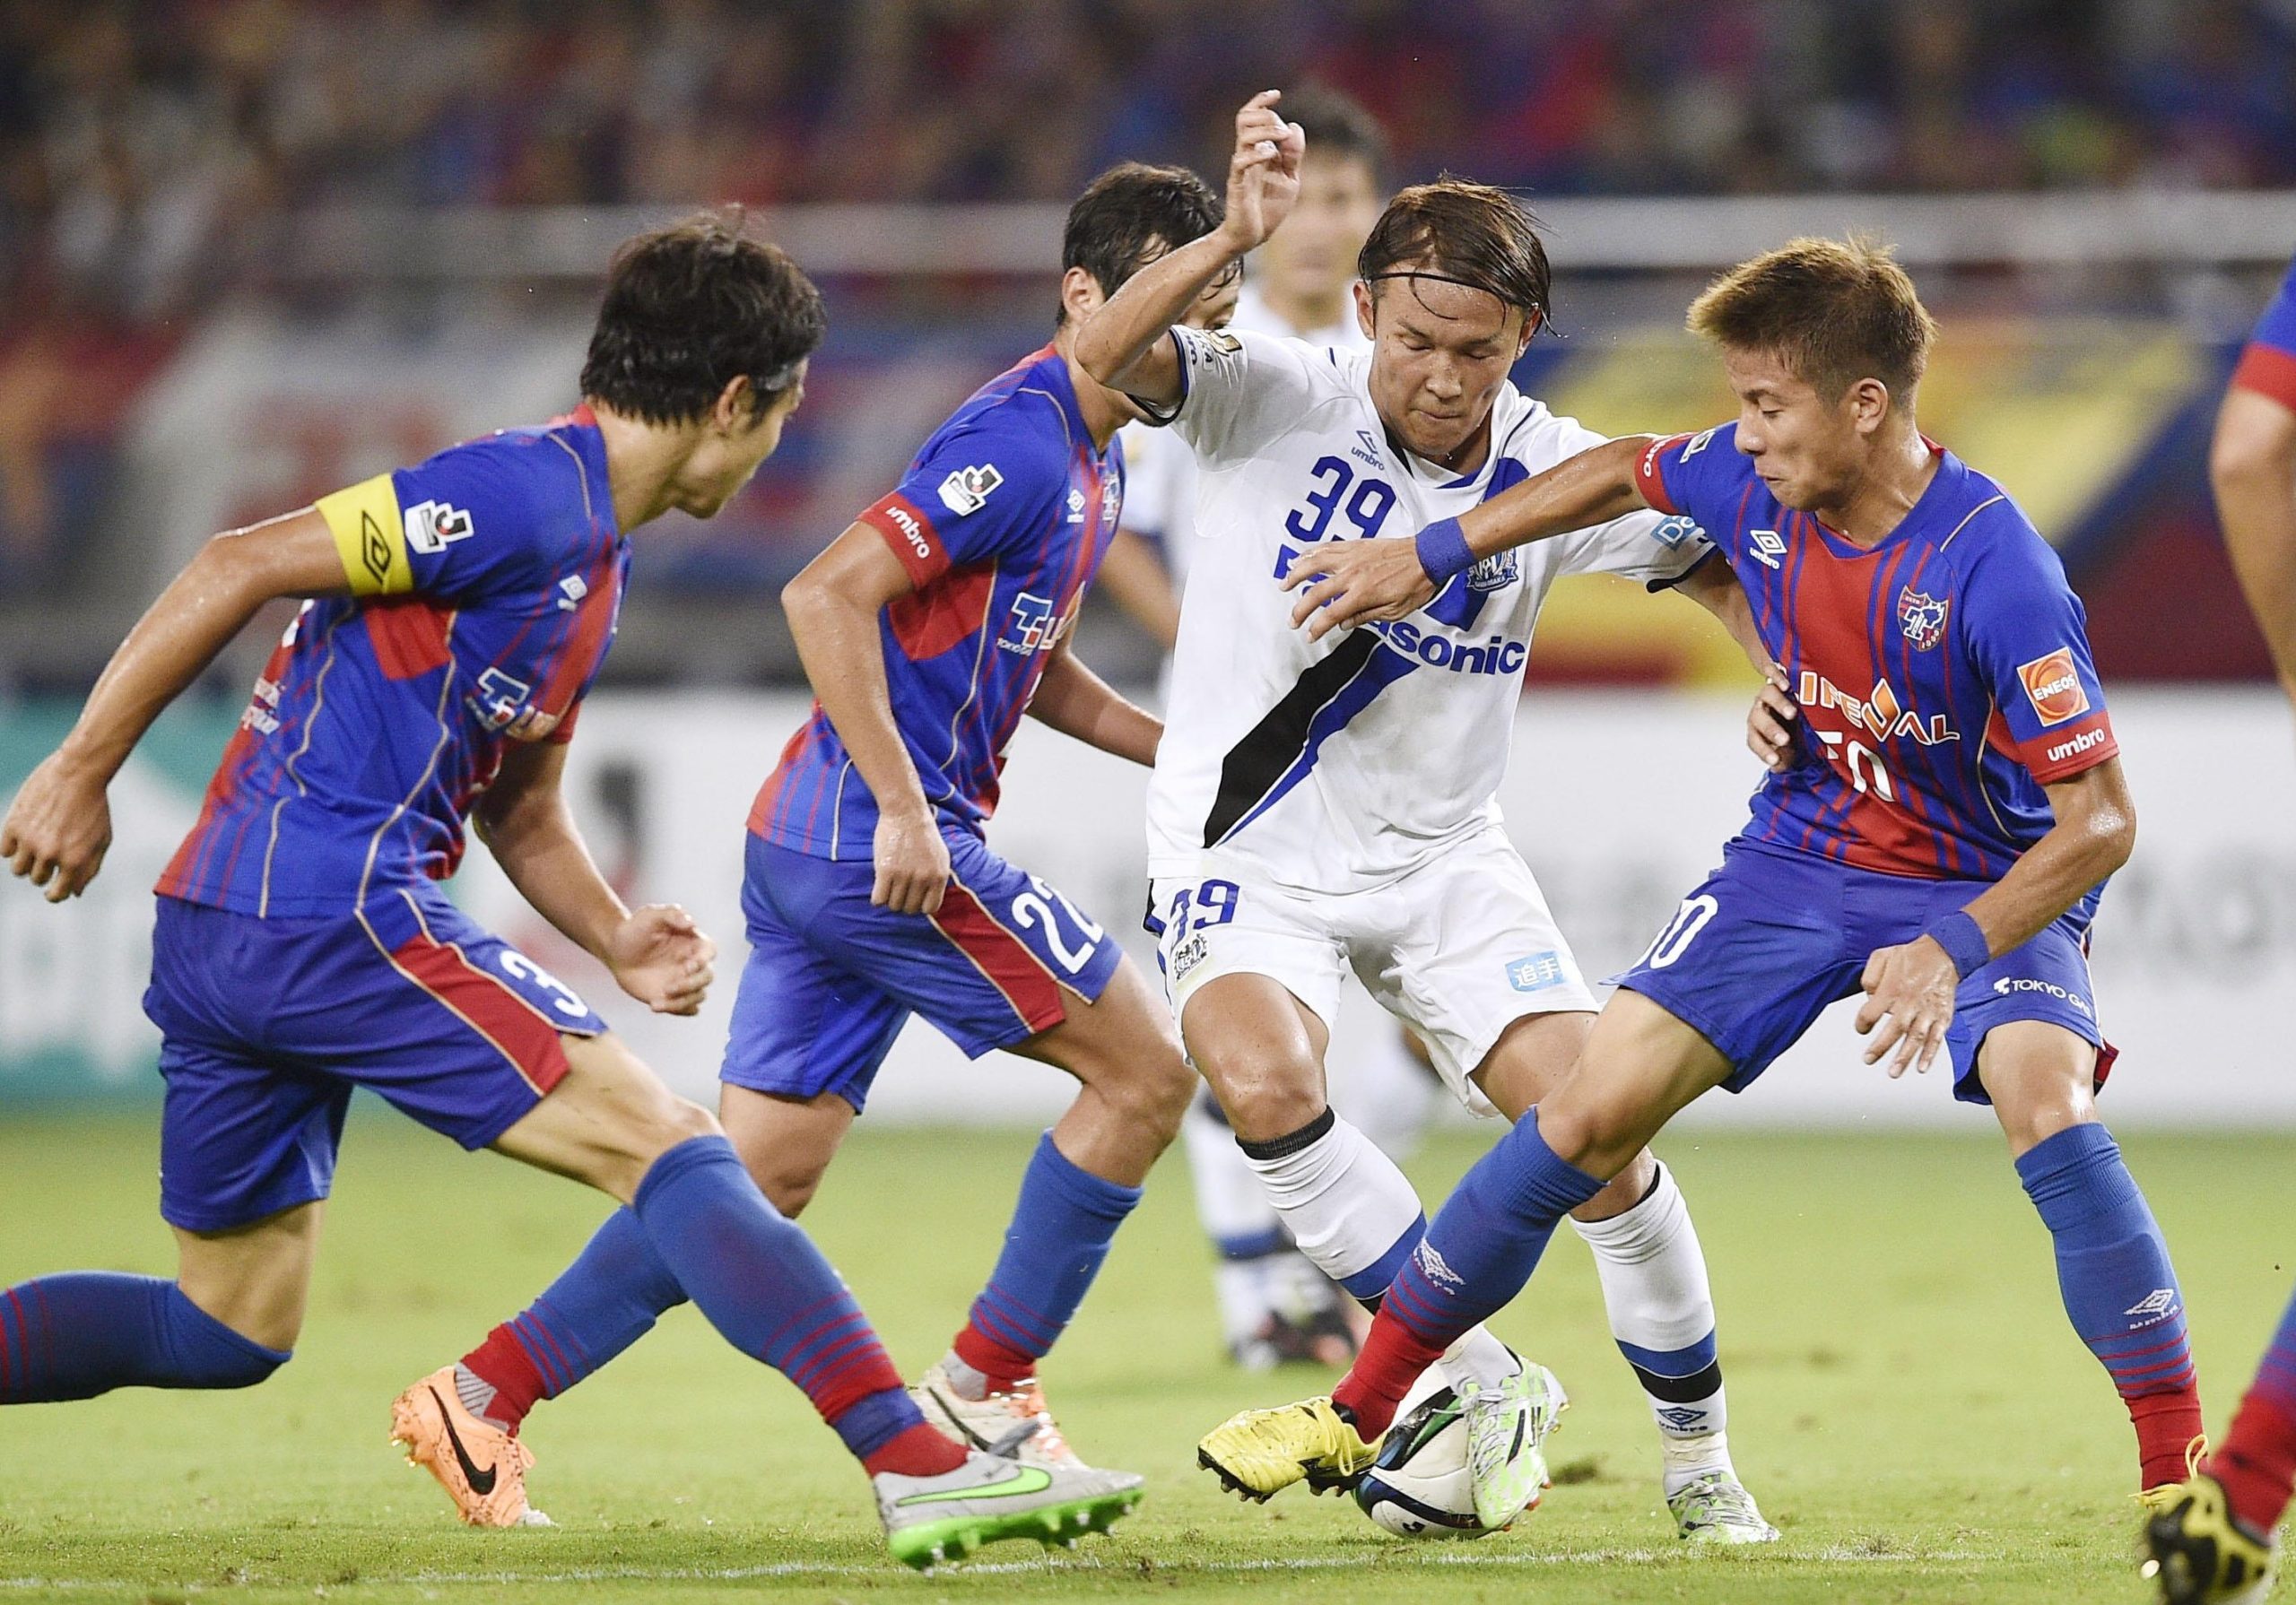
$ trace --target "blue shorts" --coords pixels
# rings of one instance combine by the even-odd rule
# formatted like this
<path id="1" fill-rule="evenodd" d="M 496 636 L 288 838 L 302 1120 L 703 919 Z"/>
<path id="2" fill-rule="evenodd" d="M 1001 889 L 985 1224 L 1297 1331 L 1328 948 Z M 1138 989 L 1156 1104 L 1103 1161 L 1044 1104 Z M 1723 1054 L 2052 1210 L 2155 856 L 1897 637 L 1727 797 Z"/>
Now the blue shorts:
<path id="1" fill-rule="evenodd" d="M 934 915 L 895 913 L 870 903 L 874 871 L 869 861 L 831 862 L 749 836 L 743 898 L 751 950 L 735 1001 L 722 1080 L 754 1090 L 804 1099 L 833 1091 L 858 1111 L 893 1039 L 912 1011 L 924 1017 L 971 1057 L 1015 1045 L 1063 1021 L 1068 995 L 1096 1001 L 1124 958 L 1119 943 L 1053 888 L 1005 862 L 970 832 L 949 830 L 952 883 Z"/>
<path id="2" fill-rule="evenodd" d="M 173 1225 L 194 1231 L 225 1230 L 328 1195 L 345 1108 L 353 1088 L 366 1086 L 418 1121 L 474 1150 L 491 1144 L 536 1104 L 567 1071 L 561 1035 L 595 1036 L 608 1028 L 578 995 L 426 886 L 378 896 L 358 915 L 271 919 L 161 897 L 145 1011 L 163 1033 L 160 1067 L 166 1082 L 161 1142 L 161 1216 Z"/>
<path id="3" fill-rule="evenodd" d="M 1720 868 L 1687 898 L 1642 959 L 1617 984 L 1646 995 L 1704 1036 L 1735 1068 L 1724 1087 L 1740 1092 L 1800 1037 L 1830 1003 L 1859 993 L 1861 974 L 1874 950 L 1914 941 L 1937 918 L 1972 901 L 1990 882 L 1918 880 L 1860 870 L 1814 857 L 1732 842 Z M 1957 1099 L 1989 1103 L 1977 1073 L 1978 1052 L 1987 1032 L 2010 1021 L 2039 1020 L 2062 1026 L 2099 1047 L 2096 1082 L 2102 1085 L 2116 1053 L 2099 1033 L 2087 959 L 2087 931 L 2100 895 L 2095 890 L 2031 940 L 1963 979 L 1947 1036 Z"/>

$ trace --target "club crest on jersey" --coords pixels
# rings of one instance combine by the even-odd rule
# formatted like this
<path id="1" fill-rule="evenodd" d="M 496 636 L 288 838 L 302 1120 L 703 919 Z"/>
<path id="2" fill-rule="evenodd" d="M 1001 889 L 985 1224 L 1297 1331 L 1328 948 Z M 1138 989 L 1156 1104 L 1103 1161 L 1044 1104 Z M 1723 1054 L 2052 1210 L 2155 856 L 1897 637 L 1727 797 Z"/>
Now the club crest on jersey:
<path id="1" fill-rule="evenodd" d="M 1943 639 L 1950 605 L 1950 598 L 1936 598 L 1913 590 L 1909 586 L 1901 589 L 1897 606 L 1898 618 L 1903 636 L 1918 650 L 1926 651 L 1935 648 Z"/>
<path id="2" fill-rule="evenodd" d="M 1781 568 L 1781 559 L 1787 550 L 1786 542 L 1774 529 L 1752 529 L 1748 532 L 1752 557 L 1775 570 Z"/>
<path id="3" fill-rule="evenodd" d="M 2091 706 L 2076 668 L 2070 647 L 2061 647 L 2041 658 L 2019 665 L 2018 673 L 2034 711 L 2044 727 L 2059 724 L 2088 712 Z"/>
<path id="4" fill-rule="evenodd" d="M 993 464 L 983 464 L 953 471 L 944 478 L 938 489 L 939 499 L 953 512 L 961 516 L 977 513 L 984 507 L 987 499 L 1004 482 L 1002 473 Z"/>
<path id="5" fill-rule="evenodd" d="M 1519 577 L 1519 568 L 1516 551 L 1509 550 L 1479 559 L 1467 572 L 1467 586 L 1472 591 L 1484 593 L 1498 591 L 1516 583 Z"/>
<path id="6" fill-rule="evenodd" d="M 1120 475 L 1112 473 L 1102 479 L 1100 488 L 1100 525 L 1103 530 L 1112 529 L 1117 525 L 1121 507 L 1123 492 L 1123 481 Z"/>
<path id="7" fill-rule="evenodd" d="M 406 545 L 415 551 L 432 556 L 445 550 L 449 544 L 470 537 L 475 531 L 470 513 L 442 501 L 428 500 L 405 509 L 402 519 Z"/>

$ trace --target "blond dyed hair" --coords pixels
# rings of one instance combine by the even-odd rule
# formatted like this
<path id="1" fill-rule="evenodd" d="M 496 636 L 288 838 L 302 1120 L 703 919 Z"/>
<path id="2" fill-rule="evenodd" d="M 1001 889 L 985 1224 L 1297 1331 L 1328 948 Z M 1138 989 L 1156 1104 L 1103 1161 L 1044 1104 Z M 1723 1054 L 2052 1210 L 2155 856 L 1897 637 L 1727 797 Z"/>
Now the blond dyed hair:
<path id="1" fill-rule="evenodd" d="M 1805 237 L 1740 265 L 1714 280 L 1691 305 L 1686 320 L 1690 330 L 1726 349 L 1772 353 L 1829 401 L 1838 400 L 1849 386 L 1867 377 L 1878 379 L 1900 401 L 1909 396 L 1922 377 L 1937 327 L 1889 246 L 1859 237 L 1846 241 Z"/>

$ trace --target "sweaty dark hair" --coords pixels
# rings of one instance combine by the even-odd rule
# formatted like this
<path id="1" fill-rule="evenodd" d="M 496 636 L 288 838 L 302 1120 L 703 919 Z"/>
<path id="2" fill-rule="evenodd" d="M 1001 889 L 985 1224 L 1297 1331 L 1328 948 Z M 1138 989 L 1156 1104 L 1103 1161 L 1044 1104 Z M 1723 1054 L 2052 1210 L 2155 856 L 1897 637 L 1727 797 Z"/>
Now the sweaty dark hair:
<path id="1" fill-rule="evenodd" d="M 1313 83 L 1286 91 L 1277 109 L 1285 119 L 1301 128 L 1309 156 L 1335 156 L 1361 160 L 1370 171 L 1375 188 L 1384 186 L 1389 143 L 1380 125 L 1361 103 L 1336 90 Z"/>
<path id="2" fill-rule="evenodd" d="M 732 379 L 746 376 L 752 384 L 752 418 L 796 382 L 798 366 L 820 346 L 827 331 L 822 294 L 783 250 L 749 233 L 746 215 L 737 207 L 709 212 L 627 240 L 615 253 L 580 379 L 581 393 L 625 415 L 657 424 L 681 424 L 706 415 Z"/>
<path id="3" fill-rule="evenodd" d="M 1126 161 L 1103 172 L 1091 183 L 1068 212 L 1063 242 L 1061 269 L 1082 268 L 1094 279 L 1105 295 L 1113 296 L 1129 277 L 1169 249 L 1194 241 L 1217 226 L 1224 214 L 1223 204 L 1200 176 L 1182 168 Z M 1065 304 L 1056 321 L 1065 322 Z"/>
<path id="4" fill-rule="evenodd" d="M 1551 269 L 1531 213 L 1509 193 L 1497 187 L 1447 176 L 1432 183 L 1413 186 L 1395 195 L 1358 254 L 1357 276 L 1376 291 L 1382 279 L 1421 276 L 1448 281 L 1486 291 L 1528 317 L 1551 311 Z"/>

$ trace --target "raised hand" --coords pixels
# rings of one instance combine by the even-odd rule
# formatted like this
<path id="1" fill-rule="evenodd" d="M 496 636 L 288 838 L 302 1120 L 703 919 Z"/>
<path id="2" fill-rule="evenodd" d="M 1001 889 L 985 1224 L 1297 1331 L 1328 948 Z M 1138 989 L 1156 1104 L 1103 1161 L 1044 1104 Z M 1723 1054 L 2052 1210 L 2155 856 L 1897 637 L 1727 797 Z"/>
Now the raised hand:
<path id="1" fill-rule="evenodd" d="M 609 939 L 606 959 L 617 982 L 626 993 L 658 1013 L 689 1016 L 697 1013 L 714 976 L 715 942 L 699 929 L 685 910 L 674 905 L 648 905 L 632 911 Z"/>
<path id="2" fill-rule="evenodd" d="M 1300 163 L 1305 143 L 1303 130 L 1283 120 L 1274 108 L 1282 91 L 1270 90 L 1255 96 L 1236 115 L 1236 146 L 1230 163 L 1225 216 L 1221 227 L 1232 248 L 1240 254 L 1255 248 L 1281 225 L 1298 198 Z"/>
<path id="3" fill-rule="evenodd" d="M 0 858 L 13 873 L 45 889 L 46 900 L 58 903 L 83 891 L 99 872 L 113 836 L 104 782 L 66 762 L 61 752 L 48 756 L 25 780 L 0 824 Z"/>
<path id="4" fill-rule="evenodd" d="M 1287 591 L 1307 586 L 1292 609 L 1293 626 L 1305 626 L 1311 639 L 1319 639 L 1332 630 L 1366 622 L 1403 619 L 1432 601 L 1439 589 L 1427 574 L 1413 539 L 1384 538 L 1366 541 L 1335 542 L 1308 549 L 1292 563 L 1282 584 Z"/>

